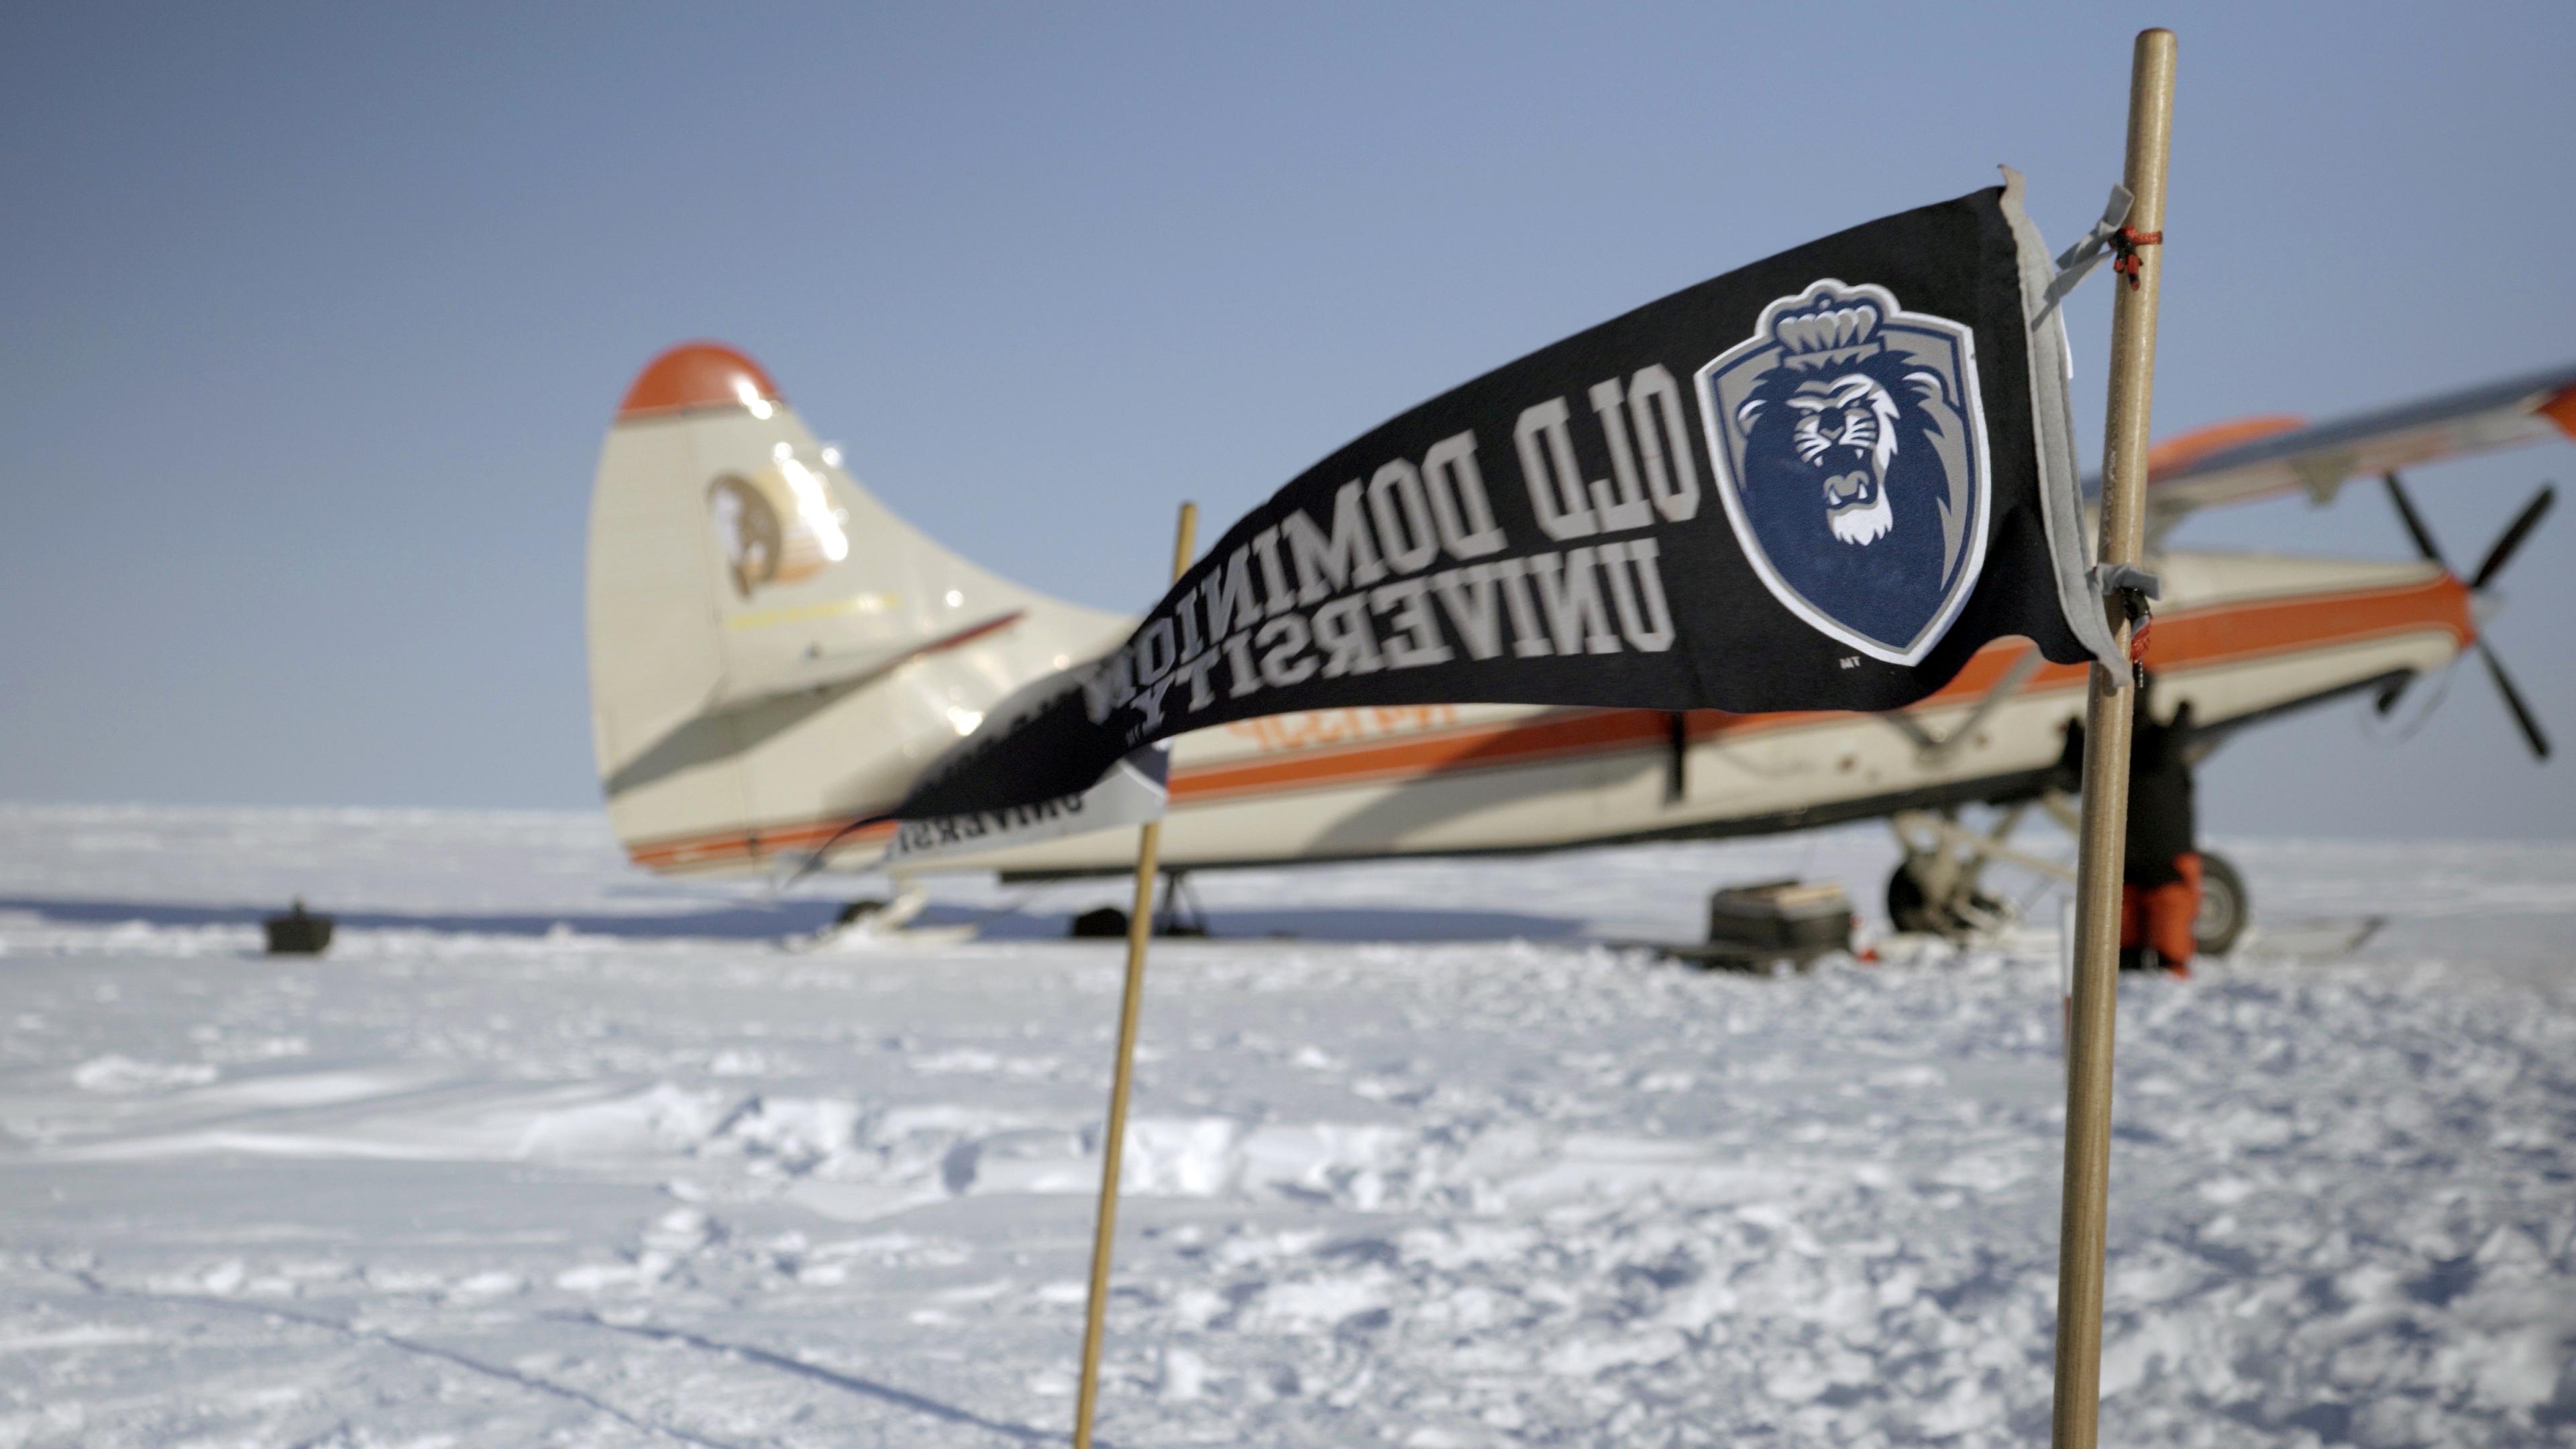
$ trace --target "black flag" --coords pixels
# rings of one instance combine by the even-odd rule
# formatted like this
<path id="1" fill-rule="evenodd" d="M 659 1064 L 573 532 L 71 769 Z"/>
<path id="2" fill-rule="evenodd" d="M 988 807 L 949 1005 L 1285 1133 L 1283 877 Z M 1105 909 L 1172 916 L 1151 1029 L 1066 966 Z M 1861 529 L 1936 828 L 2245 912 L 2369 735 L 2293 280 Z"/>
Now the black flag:
<path id="1" fill-rule="evenodd" d="M 2110 639 L 2082 568 L 2062 329 L 2040 297 L 2054 270 L 2009 185 L 1873 222 L 1693 286 L 1510 363 L 1385 423 L 1313 466 L 1226 532 L 1112 653 L 1016 700 L 929 769 L 895 813 L 908 819 L 1004 809 L 1077 793 L 1141 744 L 1231 720 L 1305 709 L 1435 703 L 1517 703 L 1739 712 L 1899 708 L 1935 691 L 1990 639 L 2026 635 L 2058 663 L 2108 655 Z"/>

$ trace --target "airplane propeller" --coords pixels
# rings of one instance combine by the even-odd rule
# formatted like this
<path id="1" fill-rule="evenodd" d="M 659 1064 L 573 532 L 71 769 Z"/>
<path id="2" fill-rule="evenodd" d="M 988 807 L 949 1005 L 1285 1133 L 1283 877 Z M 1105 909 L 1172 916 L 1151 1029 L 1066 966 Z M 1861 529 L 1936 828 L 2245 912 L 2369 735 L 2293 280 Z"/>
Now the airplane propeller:
<path id="1" fill-rule="evenodd" d="M 2496 542 L 2469 583 L 2472 591 L 2483 591 L 2515 553 L 2554 503 L 2554 485 L 2545 484 Z"/>
<path id="2" fill-rule="evenodd" d="M 2555 502 L 2555 484 L 2545 484 L 2495 542 L 2467 584 L 2473 594 L 2484 594 Z M 2551 754 L 2550 742 L 2532 710 L 2481 631 L 2475 645 L 2494 684 L 2536 759 L 2547 760 Z M 2423 557 L 2449 571 L 2449 565 L 2394 471 L 2383 475 L 2383 481 L 2405 527 Z M 2380 695 L 2376 707 L 2383 717 L 2392 711 L 2407 688 L 2403 681 Z"/>
<path id="3" fill-rule="evenodd" d="M 1689 746 L 1688 717 L 1684 712 L 1667 713 L 1666 766 L 1663 803 L 1668 806 L 1681 802 L 1687 795 L 1687 753 Z"/>

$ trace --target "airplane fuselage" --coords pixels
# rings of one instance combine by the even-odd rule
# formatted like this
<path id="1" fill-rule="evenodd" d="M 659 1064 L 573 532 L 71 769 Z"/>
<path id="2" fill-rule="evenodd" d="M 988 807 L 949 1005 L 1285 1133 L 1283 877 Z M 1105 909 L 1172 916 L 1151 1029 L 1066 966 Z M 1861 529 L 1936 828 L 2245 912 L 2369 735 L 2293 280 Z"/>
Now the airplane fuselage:
<path id="1" fill-rule="evenodd" d="M 2017 799 L 2035 792 L 2063 751 L 2065 726 L 2083 710 L 2086 670 L 2037 660 L 2024 640 L 2002 640 L 1979 653 L 1949 687 L 1902 713 L 1690 714 L 1679 719 L 1651 711 L 1462 706 L 1332 710 L 1248 720 L 1179 739 L 1161 856 L 1173 868 L 1540 850 L 1606 842 L 1776 832 L 1936 805 Z M 2175 551 L 2154 560 L 2166 588 L 2145 648 L 2160 714 L 2189 699 L 2203 727 L 2224 731 L 2446 664 L 2476 637 L 2466 586 L 2437 566 Z M 848 817 L 749 823 L 742 830 L 636 844 L 636 861 L 661 870 L 740 868 L 815 850 L 847 821 Z M 1133 836 L 1110 830 L 956 860 L 955 867 L 1038 875 L 1124 869 L 1133 864 Z M 861 866 L 879 851 L 878 831 L 860 831 L 834 845 L 834 863 Z"/>

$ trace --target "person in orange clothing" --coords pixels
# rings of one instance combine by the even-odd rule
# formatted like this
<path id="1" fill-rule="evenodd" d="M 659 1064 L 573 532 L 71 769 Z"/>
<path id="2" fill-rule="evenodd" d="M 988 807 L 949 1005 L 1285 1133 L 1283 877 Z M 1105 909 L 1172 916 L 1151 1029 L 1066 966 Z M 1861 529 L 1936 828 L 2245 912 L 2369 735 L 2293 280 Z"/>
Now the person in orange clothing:
<path id="1" fill-rule="evenodd" d="M 2156 721 L 2149 706 L 2150 683 L 2136 689 L 2122 896 L 2121 964 L 2124 969 L 2163 969 L 2177 977 L 2188 977 L 2196 946 L 2193 930 L 2201 900 L 2201 861 L 2196 844 L 2196 806 L 2190 748 L 2193 730 L 2192 705 L 2185 700 L 2167 722 Z"/>
<path id="2" fill-rule="evenodd" d="M 2170 721 L 2158 722 L 2149 707 L 2153 676 L 2145 676 L 2132 692 L 2133 720 L 2121 911 L 2121 970 L 2160 969 L 2187 979 L 2196 947 L 2194 928 L 2200 905 L 2202 866 L 2196 843 L 2196 806 L 2192 768 L 2193 711 L 2188 700 L 2177 707 Z M 2069 789 L 2080 786 L 2084 732 L 2080 719 L 2070 726 L 2065 754 L 2057 771 L 2060 785 Z"/>

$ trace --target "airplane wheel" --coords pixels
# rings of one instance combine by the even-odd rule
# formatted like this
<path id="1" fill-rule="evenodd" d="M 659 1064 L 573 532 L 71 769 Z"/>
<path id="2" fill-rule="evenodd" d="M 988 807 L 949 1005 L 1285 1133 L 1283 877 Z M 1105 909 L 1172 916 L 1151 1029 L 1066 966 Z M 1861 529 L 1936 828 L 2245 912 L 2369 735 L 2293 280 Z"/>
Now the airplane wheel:
<path id="1" fill-rule="evenodd" d="M 1102 938 L 1125 939 L 1129 932 L 1129 915 L 1116 907 L 1104 906 L 1077 915 L 1071 922 L 1069 936 L 1079 939 Z"/>
<path id="2" fill-rule="evenodd" d="M 1884 904 L 1891 924 L 1897 931 L 1912 933 L 1933 933 L 1939 930 L 1923 887 L 1907 867 L 1901 862 L 1888 879 Z"/>
<path id="3" fill-rule="evenodd" d="M 2206 851 L 2201 853 L 2202 878 L 2200 902 L 2193 929 L 2196 950 L 2203 956 L 2223 956 L 2234 946 L 2250 920 L 2250 896 L 2239 872 L 2225 857 Z"/>
<path id="4" fill-rule="evenodd" d="M 1890 876 L 1886 892 L 1886 907 L 1891 924 L 1900 932 L 1936 934 L 1954 939 L 1971 935 L 1981 927 L 1979 921 L 1949 906 L 1932 904 L 1918 879 L 1901 863 Z M 1990 918 L 2003 909 L 2002 903 L 1982 894 L 1970 894 L 1967 905 Z"/>

